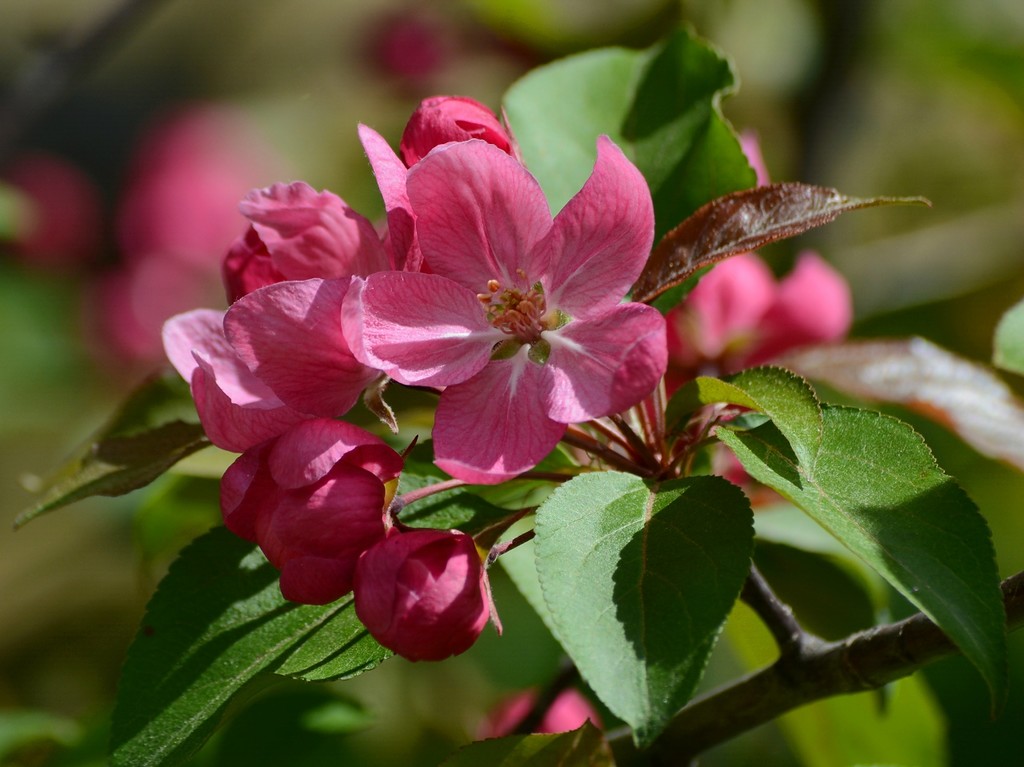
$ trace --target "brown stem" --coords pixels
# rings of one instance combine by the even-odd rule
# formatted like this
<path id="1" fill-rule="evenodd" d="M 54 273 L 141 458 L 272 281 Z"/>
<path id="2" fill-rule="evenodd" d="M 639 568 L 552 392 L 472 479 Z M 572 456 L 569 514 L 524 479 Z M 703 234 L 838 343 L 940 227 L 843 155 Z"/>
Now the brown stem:
<path id="1" fill-rule="evenodd" d="M 754 610 L 773 636 L 782 655 L 797 651 L 807 640 L 809 636 L 798 623 L 791 608 L 779 600 L 757 568 L 753 565 L 741 593 L 742 600 Z"/>
<path id="2" fill-rule="evenodd" d="M 826 697 L 875 689 L 914 672 L 930 662 L 954 653 L 958 650 L 939 628 L 921 613 L 902 621 L 864 631 L 837 642 L 825 642 L 810 636 L 798 651 L 781 657 L 771 666 L 694 700 L 680 711 L 652 747 L 652 757 L 658 765 L 687 765 L 694 756 L 795 708 Z M 1024 627 L 1024 576 L 1024 571 L 1008 578 L 1001 584 L 1009 631 Z"/>
<path id="3" fill-rule="evenodd" d="M 607 446 L 599 442 L 589 435 L 570 426 L 562 438 L 563 442 L 585 451 L 611 465 L 642 477 L 648 477 L 653 474 L 649 469 L 635 462 L 629 458 L 616 452 Z"/>

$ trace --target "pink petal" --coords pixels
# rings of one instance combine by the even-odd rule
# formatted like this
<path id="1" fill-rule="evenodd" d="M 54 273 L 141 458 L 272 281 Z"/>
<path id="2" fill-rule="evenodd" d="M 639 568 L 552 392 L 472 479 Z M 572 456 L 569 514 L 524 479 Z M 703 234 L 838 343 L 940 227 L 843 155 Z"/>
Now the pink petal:
<path id="1" fill-rule="evenodd" d="M 512 143 L 509 135 L 495 114 L 487 107 L 472 99 L 455 96 L 439 96 L 426 99 L 417 107 L 406 126 L 400 144 L 400 149 L 405 165 L 412 167 L 438 145 L 451 142 L 480 139 L 496 146 L 504 152 L 512 154 Z"/>
<path id="2" fill-rule="evenodd" d="M 740 136 L 740 145 L 749 163 L 756 173 L 757 181 L 757 186 L 764 186 L 771 183 L 770 177 L 763 157 L 757 132 L 752 130 L 744 130 Z"/>
<path id="3" fill-rule="evenodd" d="M 298 424 L 277 439 L 269 456 L 269 468 L 275 482 L 283 488 L 296 488 L 311 484 L 321 479 L 347 454 L 364 445 L 387 447 L 380 438 L 354 425 L 341 421 L 317 417 Z M 400 463 L 400 456 L 388 447 L 392 452 Z"/>
<path id="4" fill-rule="evenodd" d="M 362 308 L 361 327 L 357 328 L 351 314 L 346 314 L 346 329 L 350 336 L 355 332 L 361 333 L 352 346 L 366 364 L 386 372 L 391 377 L 404 384 L 445 385 L 458 383 L 471 377 L 488 363 L 494 344 L 508 337 L 490 325 L 476 295 L 453 281 L 437 275 L 406 272 L 390 272 L 371 275 L 350 299 Z"/>
<path id="5" fill-rule="evenodd" d="M 241 452 L 282 432 L 307 416 L 284 405 L 278 397 L 243 364 L 225 338 L 222 328 L 222 312 L 200 309 L 173 317 L 164 325 L 164 345 L 172 364 L 190 383 L 197 410 L 207 436 L 217 446 L 230 451 Z"/>
<path id="6" fill-rule="evenodd" d="M 810 344 L 833 342 L 846 336 L 852 322 L 852 301 L 849 286 L 843 277 L 818 255 L 806 250 L 800 255 L 794 268 L 779 284 L 776 301 L 762 318 L 760 328 L 762 339 L 748 359 L 746 364 L 759 364 L 791 349 Z"/>
<path id="7" fill-rule="evenodd" d="M 359 363 L 351 353 L 341 328 L 342 303 L 350 280 L 314 280 L 280 282 L 260 289 L 238 300 L 229 310 L 225 318 L 225 330 L 234 350 L 256 376 L 267 384 L 281 400 L 302 412 L 329 417 L 344 414 L 354 405 L 365 386 L 377 376 L 377 372 Z"/>
<path id="8" fill-rule="evenodd" d="M 729 344 L 737 338 L 752 337 L 760 325 L 764 314 L 775 301 L 776 287 L 774 276 L 762 260 L 753 253 L 745 253 L 733 257 L 716 265 L 704 276 L 687 298 L 684 311 L 691 312 L 697 318 L 696 337 L 691 339 L 707 359 L 717 359 L 722 356 Z"/>
<path id="9" fill-rule="evenodd" d="M 521 164 L 493 145 L 477 140 L 439 146 L 409 171 L 407 187 L 417 218 L 417 236 L 426 263 L 433 272 L 447 277 L 477 293 L 485 292 L 489 280 L 497 279 L 503 287 L 529 288 L 539 278 L 534 262 L 536 245 L 551 228 L 551 216 L 540 186 Z M 525 280 L 517 271 L 521 269 L 527 274 Z"/>
<path id="10" fill-rule="evenodd" d="M 524 346 L 514 357 L 489 363 L 482 371 L 468 381 L 445 389 L 438 404 L 433 432 L 436 464 L 454 477 L 473 483 L 493 484 L 532 468 L 553 449 L 565 431 L 565 425 L 548 418 L 539 405 L 545 398 L 544 388 L 546 377 L 541 366 L 527 359 L 528 348 Z"/>
<path id="11" fill-rule="evenodd" d="M 275 267 L 289 279 L 298 280 L 310 278 L 343 278 L 393 268 L 372 224 L 332 193 L 326 191 L 318 193 L 303 181 L 289 184 L 279 184 L 250 192 L 239 205 L 240 211 L 249 218 L 272 257 Z"/>
<path id="12" fill-rule="evenodd" d="M 658 311 L 645 305 L 631 303 L 618 306 L 597 319 L 572 321 L 555 333 L 544 334 L 551 344 L 551 352 L 545 366 L 551 378 L 551 388 L 546 394 L 547 413 L 553 420 L 563 423 L 575 423 L 623 411 L 640 401 L 652 391 L 665 371 L 667 360 L 664 319 Z"/>
<path id="13" fill-rule="evenodd" d="M 350 591 L 357 558 L 362 552 L 384 537 L 383 507 L 384 485 L 371 474 L 358 468 L 339 463 L 323 480 L 312 487 L 286 491 L 273 511 L 260 517 L 256 536 L 269 561 L 282 571 L 281 588 L 285 597 L 293 601 L 321 604 L 337 599 Z"/>
<path id="14" fill-rule="evenodd" d="M 548 277 L 548 305 L 558 308 L 575 317 L 592 317 L 602 313 L 619 302 L 639 275 L 650 254 L 654 233 L 654 212 L 649 188 L 641 173 L 606 135 L 597 140 L 597 159 L 592 174 L 582 188 L 566 205 L 555 219 L 552 231 L 543 245 L 542 270 Z"/>
<path id="15" fill-rule="evenodd" d="M 415 238 L 415 219 L 406 188 L 407 169 L 382 136 L 367 126 L 360 124 L 358 130 L 359 136 L 372 168 L 385 205 L 388 225 L 388 244 L 392 251 L 395 268 L 413 271 L 419 271 L 423 257 Z"/>
<path id="16" fill-rule="evenodd" d="M 276 268 L 268 251 L 254 228 L 250 226 L 244 235 L 236 239 L 223 260 L 221 274 L 229 304 L 258 288 L 287 279 Z"/>
<path id="17" fill-rule="evenodd" d="M 266 468 L 266 459 L 270 446 L 270 442 L 247 449 L 227 469 L 221 479 L 220 488 L 220 504 L 225 526 L 235 534 L 249 541 L 256 542 L 256 529 L 257 521 L 263 512 L 276 506 L 278 499 L 278 490 Z"/>

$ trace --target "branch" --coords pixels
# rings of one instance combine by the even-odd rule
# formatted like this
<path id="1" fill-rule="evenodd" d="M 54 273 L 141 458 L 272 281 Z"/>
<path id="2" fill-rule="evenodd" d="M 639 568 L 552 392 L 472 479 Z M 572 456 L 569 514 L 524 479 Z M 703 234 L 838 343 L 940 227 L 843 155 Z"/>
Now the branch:
<path id="1" fill-rule="evenodd" d="M 802 705 L 827 697 L 876 689 L 916 671 L 928 663 L 957 652 L 951 641 L 922 613 L 902 621 L 864 631 L 837 642 L 809 641 L 792 654 L 783 656 L 771 666 L 694 700 L 681 711 L 652 747 L 658 764 L 686 765 L 698 754 Z M 1010 632 L 1024 626 L 1024 571 L 1005 579 L 1001 585 Z"/>
<path id="2" fill-rule="evenodd" d="M 18 138 L 37 118 L 58 101 L 71 84 L 101 58 L 101 54 L 161 0 L 122 0 L 85 30 L 68 33 L 53 50 L 40 56 L 25 67 L 0 105 L 0 162 L 10 152 Z"/>

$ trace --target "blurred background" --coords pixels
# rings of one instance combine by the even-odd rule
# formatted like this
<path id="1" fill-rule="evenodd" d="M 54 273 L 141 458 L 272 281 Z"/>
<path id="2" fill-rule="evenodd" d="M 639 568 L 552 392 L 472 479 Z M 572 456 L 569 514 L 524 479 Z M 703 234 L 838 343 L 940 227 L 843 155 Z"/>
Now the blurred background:
<path id="1" fill-rule="evenodd" d="M 427 0 L 294 0 L 289 3 L 183 0 L 2 0 L 0 31 L 0 765 L 103 765 L 105 731 L 121 661 L 154 586 L 178 547 L 217 521 L 214 478 L 183 484 L 170 477 L 122 499 L 91 499 L 11 531 L 14 516 L 32 502 L 31 488 L 103 422 L 126 392 L 162 364 L 158 330 L 166 316 L 197 306 L 223 307 L 219 260 L 245 223 L 234 207 L 249 188 L 297 178 L 333 191 L 372 218 L 383 210 L 356 134 L 357 122 L 369 124 L 395 143 L 418 100 L 441 93 L 467 95 L 498 109 L 503 91 L 529 68 L 567 54 L 602 45 L 647 46 L 673 25 L 686 21 L 734 59 L 742 88 L 722 108 L 737 129 L 757 131 L 772 179 L 822 183 L 854 196 L 924 195 L 935 207 L 861 212 L 765 254 L 777 269 L 785 269 L 797 247 L 815 246 L 851 283 L 857 319 L 853 335 L 869 337 L 921 334 L 971 359 L 988 362 L 995 322 L 1024 292 L 1024 5 L 1016 0 Z M 558 670 L 559 650 L 513 588 L 499 576 L 495 587 L 507 634 L 499 640 L 490 630 L 470 654 L 436 666 L 390 661 L 374 673 L 342 685 L 283 686 L 240 709 L 196 764 L 435 764 L 476 732 L 484 712 L 509 691 L 546 682 Z M 935 764 L 1020 764 L 1019 728 L 1024 719 L 1024 636 L 1011 637 L 1014 686 L 1006 713 L 993 723 L 981 678 L 958 658 L 936 664 L 924 674 L 949 748 Z M 943 467 L 961 481 L 991 523 L 1002 575 L 1024 570 L 1024 484 L 1019 473 L 974 453 L 936 425 L 902 414 L 924 433 Z M 796 746 L 771 725 L 706 758 L 707 764 L 846 764 Z M 306 728 L 303 753 L 273 751 L 286 739 L 267 726 L 303 728 L 301 714 L 326 707 L 339 714 L 331 727 Z M 708 684 L 722 681 L 737 669 L 726 657 L 713 665 Z"/>

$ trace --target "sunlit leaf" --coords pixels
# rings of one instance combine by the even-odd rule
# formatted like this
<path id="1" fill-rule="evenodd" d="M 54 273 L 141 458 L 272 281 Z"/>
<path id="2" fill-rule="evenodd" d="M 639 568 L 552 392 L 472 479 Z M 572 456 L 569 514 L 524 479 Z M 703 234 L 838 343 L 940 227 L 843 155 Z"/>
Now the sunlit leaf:
<path id="1" fill-rule="evenodd" d="M 753 250 L 772 242 L 791 237 L 829 222 L 848 211 L 885 205 L 930 204 L 922 198 L 879 197 L 867 199 L 849 198 L 834 189 L 799 183 L 779 183 L 736 192 L 709 202 L 665 235 L 657 245 L 633 289 L 633 299 L 648 302 L 666 290 L 681 283 L 698 270 L 736 254 Z"/>
<path id="2" fill-rule="evenodd" d="M 508 510 L 492 504 L 462 486 L 433 494 L 414 502 L 402 510 L 399 517 L 402 523 L 414 527 L 445 529 L 456 528 L 473 535 L 507 518 L 510 514 Z M 400 479 L 399 492 L 404 493 L 432 485 L 440 481 L 437 477 L 419 475 L 403 472 Z"/>
<path id="3" fill-rule="evenodd" d="M 791 353 L 783 363 L 805 376 L 822 381 L 838 390 L 867 400 L 900 404 L 931 418 L 953 430 L 967 443 L 983 454 L 1006 461 L 1024 470 L 1024 405 L 1003 381 L 988 368 L 947 351 L 922 338 L 896 340 L 854 341 L 836 345 L 815 347 Z"/>
<path id="4" fill-rule="evenodd" d="M 564 733 L 548 734 L 518 735 L 476 742 L 464 747 L 442 763 L 441 767 L 479 767 L 484 764 L 490 767 L 613 767 L 614 763 L 611 752 L 600 731 L 587 721 L 577 730 Z"/>
<path id="5" fill-rule="evenodd" d="M 1024 301 L 1021 301 L 1005 313 L 996 328 L 993 361 L 999 367 L 1012 372 L 1024 375 Z"/>
<path id="6" fill-rule="evenodd" d="M 505 95 L 504 105 L 527 167 L 539 179 L 553 211 L 560 210 L 590 176 L 596 155 L 596 138 L 604 133 L 619 145 L 645 176 L 651 191 L 655 209 L 656 233 L 659 237 L 711 199 L 755 184 L 756 180 L 735 134 L 720 112 L 719 102 L 735 88 L 735 75 L 726 56 L 688 30 L 681 30 L 644 52 L 610 48 L 575 55 L 536 69 L 517 81 Z"/>
<path id="7" fill-rule="evenodd" d="M 535 547 L 538 575 L 555 633 L 592 689 L 615 714 L 629 723 L 639 744 L 649 743 L 691 696 L 703 672 L 711 647 L 748 573 L 752 546 L 751 509 L 739 488 L 717 477 L 696 477 L 659 484 L 614 471 L 580 476 L 559 487 L 537 512 Z"/>
<path id="8" fill-rule="evenodd" d="M 111 742 L 113 767 L 150 767 L 179 764 L 199 748 L 216 727 L 229 703 L 250 681 L 272 672 L 310 679 L 342 678 L 363 672 L 379 664 L 389 654 L 373 640 L 355 618 L 350 597 L 322 607 L 285 602 L 277 584 L 278 573 L 253 546 L 219 526 L 190 545 L 172 565 L 149 604 L 141 628 L 128 653 L 122 673 L 112 724 Z"/>
<path id="9" fill-rule="evenodd" d="M 121 495 L 149 484 L 179 460 L 209 444 L 199 423 L 188 388 L 177 375 L 165 375 L 149 380 L 132 394 L 110 421 L 49 479 L 35 489 L 42 494 L 38 502 L 18 516 L 15 526 L 21 526 L 41 514 L 93 495 Z"/>
<path id="10" fill-rule="evenodd" d="M 921 437 L 906 424 L 880 413 L 825 406 L 822 410 L 822 429 L 819 441 L 798 446 L 784 421 L 768 422 L 746 433 L 719 427 L 718 437 L 734 451 L 748 473 L 798 505 L 933 620 L 973 663 L 989 686 L 996 708 L 1004 702 L 1006 689 L 1006 654 L 1005 619 L 990 533 L 983 517 L 965 493 L 939 468 Z"/>

